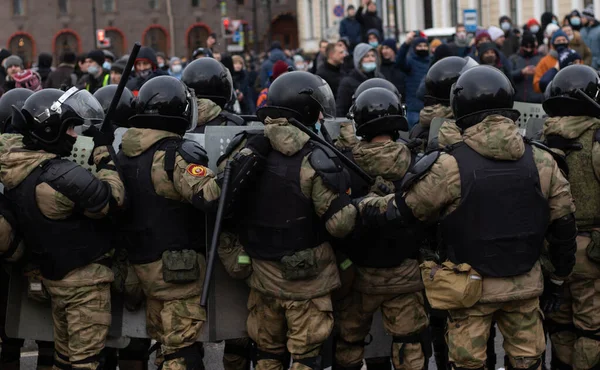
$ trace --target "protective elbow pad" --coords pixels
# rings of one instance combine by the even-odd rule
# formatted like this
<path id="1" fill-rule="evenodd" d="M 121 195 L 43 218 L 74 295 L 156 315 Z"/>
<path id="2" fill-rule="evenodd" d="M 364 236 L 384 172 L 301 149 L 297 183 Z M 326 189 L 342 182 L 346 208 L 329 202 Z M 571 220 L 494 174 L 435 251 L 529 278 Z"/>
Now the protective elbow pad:
<path id="1" fill-rule="evenodd" d="M 547 239 L 549 246 L 550 259 L 555 268 L 555 275 L 563 277 L 569 275 L 575 263 L 576 242 L 577 228 L 574 214 L 570 214 L 553 221 L 548 230 Z"/>

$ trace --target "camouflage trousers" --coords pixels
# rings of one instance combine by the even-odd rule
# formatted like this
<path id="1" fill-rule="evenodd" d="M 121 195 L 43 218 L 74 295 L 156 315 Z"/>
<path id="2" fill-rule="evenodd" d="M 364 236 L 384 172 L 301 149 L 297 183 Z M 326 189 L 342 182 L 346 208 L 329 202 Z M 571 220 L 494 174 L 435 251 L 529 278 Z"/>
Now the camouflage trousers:
<path id="1" fill-rule="evenodd" d="M 491 326 L 495 321 L 504 338 L 504 349 L 513 369 L 527 369 L 540 360 L 545 348 L 545 337 L 542 322 L 543 315 L 539 307 L 539 302 L 538 298 L 498 303 L 476 304 L 470 308 L 449 311 L 447 339 L 450 361 L 456 367 L 471 369 L 483 368 L 486 362 L 486 350 Z"/>
<path id="2" fill-rule="evenodd" d="M 564 284 L 563 296 L 564 300 L 559 311 L 548 315 L 547 326 L 552 344 L 553 354 L 559 361 L 575 369 L 589 369 L 600 364 L 600 324 L 600 279 L 586 280 L 572 281 Z"/>
<path id="3" fill-rule="evenodd" d="M 327 340 L 333 329 L 333 316 L 332 303 L 329 295 L 305 300 L 290 300 L 271 297 L 252 289 L 248 301 L 249 315 L 247 321 L 247 328 L 250 338 L 256 342 L 258 353 L 258 360 L 256 370 L 283 370 L 282 361 L 284 357 L 286 346 L 294 361 L 291 370 L 310 370 L 314 368 L 303 364 L 299 361 L 310 359 L 319 355 L 323 343 Z"/>
<path id="4" fill-rule="evenodd" d="M 336 342 L 335 362 L 339 365 L 345 367 L 357 366 L 362 363 L 364 356 L 365 339 L 368 335 L 371 328 L 374 313 L 381 308 L 384 328 L 387 334 L 396 337 L 392 346 L 392 360 L 395 369 L 423 369 L 425 362 L 425 357 L 421 341 L 422 336 L 428 325 L 428 318 L 425 310 L 423 292 L 401 294 L 373 295 L 354 291 L 342 300 L 339 306 L 339 310 L 336 314 L 338 321 L 339 335 Z"/>
<path id="5" fill-rule="evenodd" d="M 110 283 L 101 283 L 96 285 L 76 287 L 64 287 L 50 286 L 46 287 L 51 297 L 55 350 L 55 359 L 53 369 L 58 370 L 67 368 L 96 370 L 99 365 L 99 355 L 104 348 L 111 321 Z"/>
<path id="6" fill-rule="evenodd" d="M 164 282 L 162 274 L 162 260 L 142 265 L 134 265 L 134 270 L 139 279 L 146 298 L 146 329 L 149 336 L 162 345 L 157 355 L 157 366 L 162 365 L 162 370 L 185 370 L 188 366 L 185 355 L 180 356 L 181 350 L 195 348 L 197 339 L 201 333 L 203 325 L 206 320 L 206 311 L 200 304 L 201 289 L 205 270 L 205 264 L 202 256 L 201 266 L 202 276 L 198 281 L 184 284 L 173 284 Z"/>

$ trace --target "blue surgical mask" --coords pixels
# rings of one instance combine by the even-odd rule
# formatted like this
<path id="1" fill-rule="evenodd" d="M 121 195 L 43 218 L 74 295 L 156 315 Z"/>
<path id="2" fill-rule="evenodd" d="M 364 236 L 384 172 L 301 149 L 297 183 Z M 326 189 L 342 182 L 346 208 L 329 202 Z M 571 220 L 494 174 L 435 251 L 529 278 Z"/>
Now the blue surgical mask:
<path id="1" fill-rule="evenodd" d="M 377 47 L 379 45 L 378 41 L 372 41 L 368 43 L 370 44 L 369 45 L 373 47 Z"/>
<path id="2" fill-rule="evenodd" d="M 552 21 L 553 24 L 558 25 L 558 21 L 554 19 Z"/>
<path id="3" fill-rule="evenodd" d="M 99 67 L 95 65 L 88 67 L 88 73 L 93 76 L 96 76 L 99 72 Z"/>
<path id="4" fill-rule="evenodd" d="M 159 68 L 163 68 L 165 65 L 165 63 L 159 63 L 158 66 Z"/>
<path id="5" fill-rule="evenodd" d="M 105 61 L 102 66 L 103 69 L 107 71 L 109 71 L 111 68 L 111 63 L 107 61 Z"/>
<path id="6" fill-rule="evenodd" d="M 501 29 L 504 31 L 509 31 L 511 27 L 511 23 L 509 22 L 502 22 L 501 25 Z"/>
<path id="7" fill-rule="evenodd" d="M 361 64 L 362 70 L 368 73 L 373 71 L 376 69 L 377 65 L 375 62 L 362 62 Z"/>
<path id="8" fill-rule="evenodd" d="M 574 26 L 580 26 L 581 24 L 581 19 L 578 17 L 571 17 L 570 20 L 570 24 Z"/>
<path id="9" fill-rule="evenodd" d="M 535 34 L 539 31 L 540 27 L 536 25 L 530 27 L 530 31 Z"/>

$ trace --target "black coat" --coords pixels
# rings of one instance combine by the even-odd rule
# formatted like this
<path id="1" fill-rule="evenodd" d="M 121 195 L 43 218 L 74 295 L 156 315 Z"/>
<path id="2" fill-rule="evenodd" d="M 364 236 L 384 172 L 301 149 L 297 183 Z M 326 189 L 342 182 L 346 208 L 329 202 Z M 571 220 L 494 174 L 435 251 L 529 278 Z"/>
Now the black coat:
<path id="1" fill-rule="evenodd" d="M 43 88 L 51 88 L 60 89 L 64 85 L 68 87 L 74 86 L 77 82 L 77 78 L 74 72 L 74 65 L 68 64 L 60 64 L 54 71 L 50 72 L 46 81 Z"/>
<path id="2" fill-rule="evenodd" d="M 342 78 L 336 96 L 336 117 L 345 117 L 350 109 L 352 104 L 352 97 L 359 85 L 368 79 L 375 77 L 383 78 L 385 77 L 378 72 L 371 73 L 367 75 L 362 72 L 360 72 L 355 69 L 348 75 Z"/>
<path id="3" fill-rule="evenodd" d="M 335 66 L 327 62 L 318 69 L 316 74 L 325 80 L 329 85 L 334 95 L 334 96 L 338 96 L 337 95 L 338 88 L 342 79 L 343 75 L 341 71 L 341 66 Z"/>
<path id="4" fill-rule="evenodd" d="M 393 83 L 396 87 L 402 96 L 402 100 L 405 101 L 405 82 L 406 74 L 402 70 L 395 62 L 394 60 L 387 60 L 383 59 L 380 68 L 381 75 L 382 73 L 385 77 L 385 79 Z"/>
<path id="5" fill-rule="evenodd" d="M 380 17 L 378 17 L 377 13 L 372 13 L 365 10 L 363 14 L 364 9 L 361 5 L 358 9 L 356 13 L 356 20 L 361 24 L 362 28 L 362 38 L 363 42 L 367 43 L 368 38 L 367 32 L 371 29 L 375 29 L 379 31 L 379 35 L 384 36 L 383 27 L 383 23 Z"/>
<path id="6" fill-rule="evenodd" d="M 254 100 L 252 100 L 253 95 L 252 94 L 248 74 L 245 70 L 240 70 L 242 71 L 232 73 L 232 77 L 234 86 L 234 89 L 242 93 L 244 98 L 239 102 L 241 110 L 241 114 L 248 115 L 254 114 L 256 109 Z"/>
<path id="7" fill-rule="evenodd" d="M 137 93 L 144 83 L 151 79 L 155 77 L 167 75 L 169 75 L 160 69 L 156 69 L 146 78 L 145 79 L 137 76 L 130 78 L 126 85 L 127 88 L 133 92 L 135 92 L 137 97 Z"/>

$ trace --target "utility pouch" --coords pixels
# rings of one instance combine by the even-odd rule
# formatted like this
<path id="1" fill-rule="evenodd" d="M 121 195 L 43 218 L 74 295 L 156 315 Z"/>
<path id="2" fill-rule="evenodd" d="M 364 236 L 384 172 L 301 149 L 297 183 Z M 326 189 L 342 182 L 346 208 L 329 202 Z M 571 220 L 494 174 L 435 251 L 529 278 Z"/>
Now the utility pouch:
<path id="1" fill-rule="evenodd" d="M 312 278 L 318 275 L 318 267 L 315 254 L 314 249 L 306 249 L 297 252 L 292 255 L 282 257 L 280 261 L 282 266 L 282 270 L 284 279 L 292 281 L 297 280 L 304 280 Z"/>
<path id="2" fill-rule="evenodd" d="M 447 310 L 467 308 L 472 306 L 482 297 L 482 276 L 469 265 L 465 263 L 457 265 L 449 261 L 447 261 L 439 265 L 432 261 L 426 261 L 420 265 L 423 282 L 424 282 L 426 295 L 432 308 L 442 310 Z"/>
<path id="3" fill-rule="evenodd" d="M 163 271 L 163 280 L 168 283 L 183 284 L 193 282 L 198 280 L 200 276 L 200 269 L 198 261 L 198 255 L 196 251 L 192 250 L 182 250 L 178 251 L 166 251 L 162 253 Z"/>

